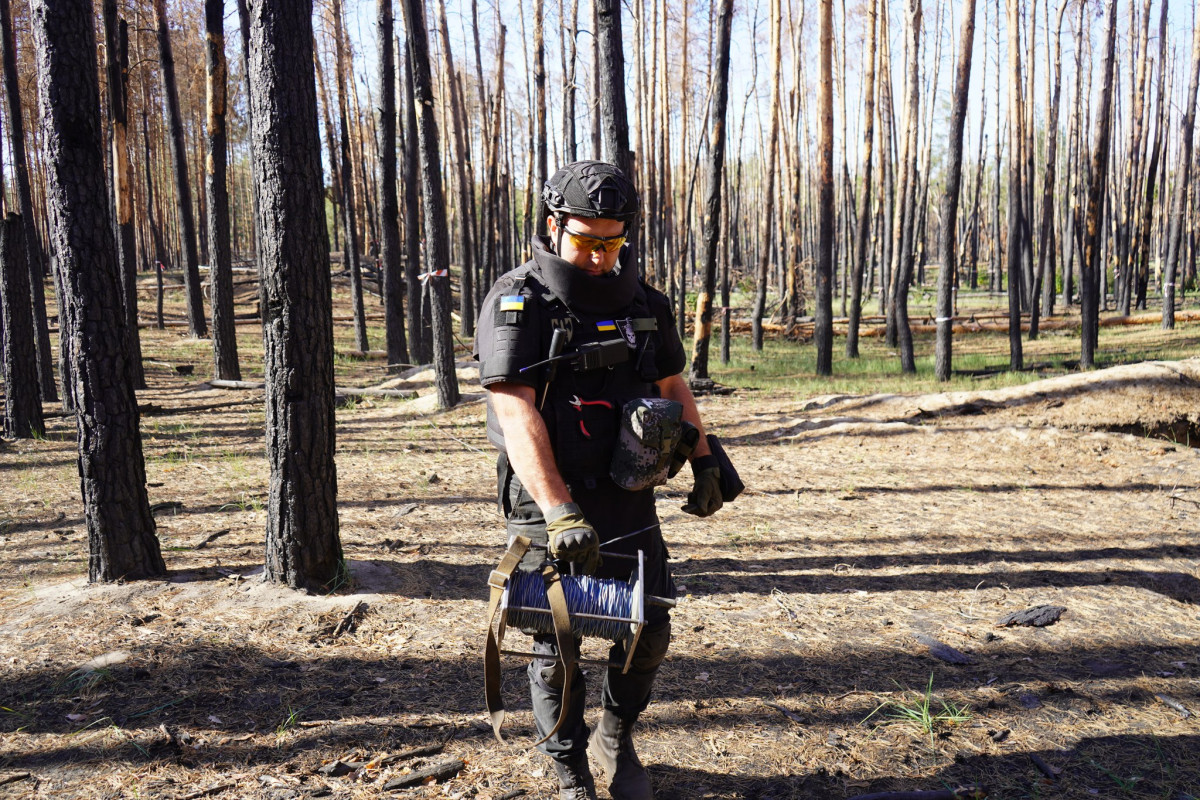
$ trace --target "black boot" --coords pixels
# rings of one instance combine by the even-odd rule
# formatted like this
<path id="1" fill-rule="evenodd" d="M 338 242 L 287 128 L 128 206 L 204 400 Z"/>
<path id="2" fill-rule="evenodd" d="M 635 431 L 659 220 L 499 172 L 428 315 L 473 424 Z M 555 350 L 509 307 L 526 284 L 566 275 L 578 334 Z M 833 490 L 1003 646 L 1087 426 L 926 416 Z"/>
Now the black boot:
<path id="1" fill-rule="evenodd" d="M 597 800 L 594 780 L 588 765 L 586 752 L 563 759 L 552 759 L 559 783 L 559 800 Z"/>
<path id="2" fill-rule="evenodd" d="M 636 720 L 623 720 L 606 709 L 591 739 L 590 750 L 596 757 L 603 769 L 609 784 L 609 790 L 613 800 L 653 800 L 654 796 L 649 776 L 634 750 L 631 733 Z"/>

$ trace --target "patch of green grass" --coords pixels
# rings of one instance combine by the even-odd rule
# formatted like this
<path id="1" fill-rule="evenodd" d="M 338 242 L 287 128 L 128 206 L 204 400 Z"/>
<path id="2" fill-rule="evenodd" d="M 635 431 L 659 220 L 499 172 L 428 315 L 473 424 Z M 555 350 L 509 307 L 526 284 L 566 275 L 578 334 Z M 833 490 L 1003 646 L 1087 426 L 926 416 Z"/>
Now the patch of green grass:
<path id="1" fill-rule="evenodd" d="M 933 674 L 932 672 L 924 692 L 915 692 L 911 690 L 903 690 L 905 697 L 900 701 L 884 701 L 862 720 L 864 724 L 882 710 L 886 710 L 888 717 L 903 722 L 913 723 L 925 734 L 929 737 L 931 745 L 935 744 L 938 733 L 944 728 L 969 721 L 974 716 L 968 706 L 960 706 L 935 697 L 932 692 Z"/>
<path id="2" fill-rule="evenodd" d="M 239 493 L 238 499 L 229 503 L 225 503 L 219 507 L 218 511 L 251 511 L 258 512 L 263 510 L 265 506 L 262 498 L 243 491 Z"/>

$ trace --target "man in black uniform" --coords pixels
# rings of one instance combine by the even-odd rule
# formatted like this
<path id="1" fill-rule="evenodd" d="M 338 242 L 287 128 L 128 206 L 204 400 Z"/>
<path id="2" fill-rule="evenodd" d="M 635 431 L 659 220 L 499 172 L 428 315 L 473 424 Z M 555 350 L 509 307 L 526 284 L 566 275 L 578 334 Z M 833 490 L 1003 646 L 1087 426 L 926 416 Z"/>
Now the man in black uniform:
<path id="1" fill-rule="evenodd" d="M 682 510 L 705 517 L 722 506 L 719 471 L 706 443 L 694 398 L 681 374 L 686 360 L 666 296 L 641 282 L 622 244 L 639 210 L 637 190 L 618 167 L 597 161 L 581 161 L 562 168 L 546 183 L 542 195 L 550 235 L 533 240 L 533 260 L 501 276 L 483 303 L 475 344 L 482 384 L 488 391 L 488 434 L 498 449 L 498 492 L 509 535 L 528 535 L 535 544 L 519 568 L 538 571 L 547 554 L 600 577 L 629 577 L 629 561 L 612 555 L 645 553 L 645 593 L 673 598 L 675 593 L 651 488 L 631 492 L 615 484 L 609 473 L 623 404 L 635 398 L 662 397 L 682 404 L 683 419 L 700 429 L 700 439 L 690 457 L 695 484 Z M 650 607 L 628 671 L 607 668 L 602 689 L 603 715 L 590 745 L 617 800 L 653 798 L 650 780 L 633 747 L 631 729 L 648 703 L 653 679 L 670 643 L 670 621 L 666 608 Z M 562 798 L 596 798 L 587 756 L 590 730 L 584 722 L 585 684 L 577 666 L 566 699 L 561 696 L 564 677 L 553 635 L 535 636 L 534 651 L 547 657 L 530 663 L 529 676 L 534 718 L 542 736 L 553 729 L 566 702 L 563 724 L 539 748 L 553 759 Z M 607 340 L 605 355 L 530 367 L 552 356 L 577 354 Z M 610 656 L 613 663 L 625 663 L 624 645 L 614 644 Z"/>

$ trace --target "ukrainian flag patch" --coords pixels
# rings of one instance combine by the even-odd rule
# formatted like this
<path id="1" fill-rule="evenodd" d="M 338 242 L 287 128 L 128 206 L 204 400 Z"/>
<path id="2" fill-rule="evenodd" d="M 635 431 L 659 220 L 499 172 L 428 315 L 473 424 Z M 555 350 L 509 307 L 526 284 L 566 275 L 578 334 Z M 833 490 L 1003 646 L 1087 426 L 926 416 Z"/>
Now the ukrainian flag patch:
<path id="1" fill-rule="evenodd" d="M 615 322 L 611 320 L 607 321 L 601 321 L 596 323 L 597 330 L 603 332 L 612 331 L 616 331 L 617 329 Z"/>
<path id="2" fill-rule="evenodd" d="M 523 311 L 525 303 L 525 297 L 522 295 L 511 295 L 507 296 L 502 296 L 500 302 L 500 311 L 504 312 L 513 311 Z"/>

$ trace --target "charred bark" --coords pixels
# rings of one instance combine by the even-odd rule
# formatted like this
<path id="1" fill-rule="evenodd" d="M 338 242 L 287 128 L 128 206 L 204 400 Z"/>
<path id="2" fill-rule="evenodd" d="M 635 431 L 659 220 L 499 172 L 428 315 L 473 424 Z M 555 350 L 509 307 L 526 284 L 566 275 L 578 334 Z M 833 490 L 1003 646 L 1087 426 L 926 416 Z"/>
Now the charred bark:
<path id="1" fill-rule="evenodd" d="M 3 49 L 4 80 L 7 98 L 13 173 L 18 203 L 18 208 L 24 228 L 24 245 L 28 266 L 31 307 L 35 328 L 35 344 L 41 393 L 46 402 L 56 402 L 59 398 L 53 370 L 54 358 L 50 339 L 45 297 L 45 256 L 35 220 L 25 143 L 25 128 L 20 93 L 20 82 L 17 64 L 16 40 L 12 26 L 9 0 L 0 0 L 0 45 Z"/>
<path id="2" fill-rule="evenodd" d="M 217 379 L 242 380 L 238 359 L 234 314 L 229 197 L 227 183 L 227 142 L 226 125 L 227 63 L 224 48 L 224 0 L 205 0 L 207 113 L 206 132 L 207 231 L 211 293 L 214 374 Z"/>
<path id="3" fill-rule="evenodd" d="M 14 438 L 41 437 L 45 432 L 40 385 L 29 279 L 28 261 L 24 246 L 23 221 L 16 214 L 9 214 L 0 227 L 0 303 L 2 307 L 3 357 L 2 366 L 5 389 L 4 430 L 6 436 Z"/>
<path id="4" fill-rule="evenodd" d="M 46 140 L 48 160 L 48 203 L 52 222 L 51 243 L 62 279 L 66 326 L 60 334 L 70 339 L 76 379 L 73 397 L 77 411 L 79 470 L 89 548 L 89 580 L 94 582 L 153 577 L 166 573 L 147 496 L 138 407 L 128 368 L 124 315 L 111 312 L 121 307 L 121 288 L 116 248 L 108 211 L 93 22 L 93 6 L 90 0 L 41 0 L 33 4 L 33 27 L 37 53 L 39 109 L 51 133 Z"/>
<path id="5" fill-rule="evenodd" d="M 1180 153 L 1178 162 L 1174 196 L 1169 221 L 1166 263 L 1163 275 L 1162 329 L 1167 330 L 1173 329 L 1175 320 L 1175 304 L 1177 278 L 1183 250 L 1183 234 L 1187 205 L 1197 98 L 1197 89 L 1200 82 L 1200 24 L 1196 24 L 1193 37 L 1191 70 L 1187 95 L 1187 107 L 1180 126 Z"/>
<path id="6" fill-rule="evenodd" d="M 300 589 L 326 589 L 345 576 L 336 505 L 335 438 L 331 280 L 322 191 L 322 173 L 313 67 L 312 7 L 310 0 L 252 0 L 250 7 L 250 76 L 256 182 L 259 192 L 263 295 L 267 455 L 270 466 L 265 579 Z"/>
<path id="7" fill-rule="evenodd" d="M 704 212 L 704 225 L 705 247 L 702 285 L 697 298 L 694 339 L 689 380 L 693 382 L 707 379 L 713 314 L 712 301 L 716 288 L 717 250 L 721 235 L 722 203 L 726 133 L 726 117 L 729 88 L 729 69 L 733 0 L 722 0 L 719 10 L 718 34 L 713 78 L 716 82 L 713 101 L 711 145 L 709 150 L 708 187 Z"/>
<path id="8" fill-rule="evenodd" d="M 1107 28 L 1099 111 L 1096 122 L 1096 138 L 1088 194 L 1085 241 L 1081 266 L 1081 314 L 1082 318 L 1080 367 L 1087 370 L 1094 367 L 1099 328 L 1100 272 L 1103 268 L 1100 252 L 1102 246 L 1103 208 L 1106 196 L 1113 97 L 1113 82 L 1117 8 L 1116 0 L 1107 0 Z M 1200 45 L 1200 31 L 1195 41 Z"/>
<path id="9" fill-rule="evenodd" d="M 165 0 L 153 0 L 163 91 L 167 106 L 173 171 L 181 245 L 181 266 L 184 276 L 188 320 L 191 334 L 198 338 L 205 338 L 208 334 L 203 305 L 199 274 L 197 244 L 183 125 L 178 93 L 173 54 L 165 8 Z"/>
<path id="10" fill-rule="evenodd" d="M 433 361 L 439 406 L 444 409 L 452 407 L 460 400 L 453 352 L 450 305 L 451 297 L 448 273 L 449 251 L 438 132 L 433 114 L 434 104 L 430 65 L 428 36 L 422 0 L 401 0 L 411 59 L 421 165 L 421 187 L 424 212 L 426 252 L 428 257 L 426 279 L 430 283 Z"/>
<path id="11" fill-rule="evenodd" d="M 832 284 L 833 276 L 835 220 L 836 215 L 833 179 L 833 141 L 832 0 L 821 0 L 819 7 L 819 50 L 820 76 L 818 92 L 818 147 L 819 153 L 817 182 L 818 244 L 815 283 L 816 300 L 814 335 L 816 350 L 816 371 L 818 375 L 831 375 L 833 338 L 832 317 Z"/>
<path id="12" fill-rule="evenodd" d="M 878 0 L 868 0 L 867 38 L 864 53 L 866 75 L 863 87 L 864 111 L 862 190 L 857 217 L 856 241 L 852 271 L 850 279 L 849 320 L 847 331 L 846 354 L 848 358 L 859 358 L 858 340 L 862 309 L 862 296 L 865 267 L 868 257 L 871 212 L 872 166 L 875 106 L 874 101 L 875 87 L 876 39 L 878 28 Z"/>
<path id="13" fill-rule="evenodd" d="M 950 121 L 945 190 L 941 203 L 939 247 L 940 262 L 937 297 L 935 374 L 938 380 L 945 381 L 950 378 L 952 363 L 952 333 L 953 293 L 957 271 L 957 222 L 962 164 L 962 143 L 966 112 L 968 104 L 974 42 L 975 0 L 965 0 L 959 40 L 959 58 Z"/>
<path id="14" fill-rule="evenodd" d="M 396 151 L 397 137 L 395 48 L 392 0 L 377 0 L 377 31 L 376 40 L 378 52 L 379 103 L 377 126 L 378 177 L 380 186 L 379 220 L 380 240 L 380 259 L 383 273 L 387 362 L 391 370 L 398 370 L 397 365 L 407 363 L 409 358 L 405 328 L 403 267 L 401 257 L 397 187 L 397 166 Z"/>

